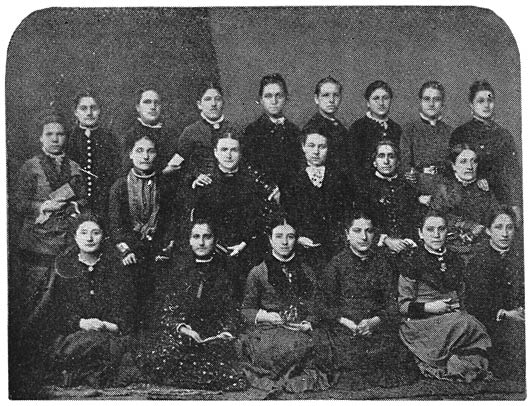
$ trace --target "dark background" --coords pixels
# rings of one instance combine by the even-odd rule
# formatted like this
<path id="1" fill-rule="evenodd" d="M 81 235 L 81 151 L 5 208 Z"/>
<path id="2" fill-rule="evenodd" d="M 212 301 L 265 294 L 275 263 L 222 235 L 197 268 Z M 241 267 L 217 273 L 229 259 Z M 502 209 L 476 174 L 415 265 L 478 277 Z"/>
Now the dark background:
<path id="1" fill-rule="evenodd" d="M 401 124 L 416 117 L 419 104 L 417 93 L 422 82 L 432 79 L 440 80 L 447 89 L 445 120 L 454 127 L 471 117 L 467 99 L 468 86 L 476 79 L 487 78 L 496 89 L 497 121 L 512 132 L 520 148 L 521 142 L 520 69 L 519 52 L 511 32 L 504 22 L 490 10 L 472 7 L 291 7 L 287 8 L 105 8 L 95 9 L 57 8 L 37 11 L 26 18 L 14 32 L 8 51 L 6 69 L 6 107 L 8 170 L 8 196 L 22 162 L 36 153 L 40 146 L 33 118 L 44 108 L 53 104 L 73 120 L 72 100 L 77 90 L 90 87 L 101 96 L 104 126 L 111 127 L 118 140 L 135 119 L 135 94 L 137 89 L 147 84 L 159 87 L 164 103 L 164 118 L 177 137 L 184 127 L 197 119 L 196 90 L 203 81 L 219 79 L 225 90 L 227 118 L 243 125 L 251 121 L 262 112 L 256 103 L 259 79 L 266 73 L 279 72 L 287 79 L 291 97 L 286 110 L 288 117 L 302 126 L 314 112 L 313 92 L 315 83 L 321 78 L 331 74 L 344 84 L 344 99 L 338 115 L 348 126 L 365 112 L 364 89 L 375 79 L 387 80 L 395 92 L 391 116 Z"/>

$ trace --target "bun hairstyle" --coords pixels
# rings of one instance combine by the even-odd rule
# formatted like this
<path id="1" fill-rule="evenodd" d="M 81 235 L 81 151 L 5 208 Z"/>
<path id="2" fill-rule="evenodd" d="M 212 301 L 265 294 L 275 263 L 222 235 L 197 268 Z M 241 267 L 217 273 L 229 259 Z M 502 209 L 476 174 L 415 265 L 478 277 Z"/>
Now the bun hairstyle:
<path id="1" fill-rule="evenodd" d="M 82 212 L 76 219 L 74 231 L 74 233 L 76 233 L 78 229 L 84 222 L 88 222 L 88 221 L 96 223 L 104 233 L 105 235 L 105 229 L 104 224 L 100 216 L 99 216 L 90 210 Z"/>
<path id="2" fill-rule="evenodd" d="M 242 135 L 240 131 L 235 128 L 229 128 L 224 131 L 220 133 L 217 133 L 215 137 L 214 136 L 212 140 L 213 144 L 213 148 L 216 148 L 220 139 L 233 139 L 239 141 L 240 147 L 242 150 Z"/>
<path id="3" fill-rule="evenodd" d="M 488 91 L 492 93 L 493 97 L 495 96 L 495 93 L 493 88 L 491 84 L 486 80 L 478 80 L 474 82 L 473 82 L 469 88 L 469 92 L 468 99 L 470 103 L 473 103 L 473 101 L 477 93 L 481 91 Z"/>
<path id="4" fill-rule="evenodd" d="M 66 132 L 66 120 L 63 114 L 62 115 L 59 111 L 52 107 L 53 108 L 46 109 L 40 112 L 37 116 L 35 120 L 38 131 L 39 136 L 41 135 L 44 125 L 52 123 L 56 123 L 61 124 Z"/>
<path id="5" fill-rule="evenodd" d="M 97 97 L 95 93 L 89 89 L 83 89 L 85 90 L 78 91 L 75 95 L 73 101 L 73 110 L 76 110 L 82 98 L 88 97 L 93 98 L 98 106 L 100 107 L 100 102 L 99 97 Z"/>
<path id="6" fill-rule="evenodd" d="M 296 233 L 296 237 L 298 236 L 294 221 L 283 213 L 273 217 L 268 223 L 268 224 L 266 228 L 267 231 L 269 236 L 271 237 L 274 229 L 279 226 L 285 225 L 289 225 L 295 229 Z"/>
<path id="7" fill-rule="evenodd" d="M 419 99 L 422 99 L 424 91 L 428 89 L 433 89 L 437 90 L 441 93 L 442 99 L 445 99 L 445 91 L 444 87 L 440 82 L 436 81 L 432 80 L 434 81 L 428 81 L 422 84 L 418 94 Z"/>
<path id="8" fill-rule="evenodd" d="M 321 88 L 324 84 L 329 83 L 335 84 L 339 88 L 339 92 L 342 93 L 343 88 L 340 82 L 334 78 L 330 76 L 325 77 L 327 78 L 323 78 L 317 82 L 314 93 L 318 97 L 321 91 Z"/>
<path id="9" fill-rule="evenodd" d="M 282 75 L 278 73 L 272 73 L 274 74 L 270 74 L 263 76 L 260 82 L 258 96 L 259 94 L 259 99 L 263 96 L 263 92 L 265 87 L 270 84 L 278 84 L 283 90 L 283 91 L 287 97 L 288 95 L 288 90 L 286 82 Z"/>
<path id="10" fill-rule="evenodd" d="M 200 85 L 200 86 L 197 91 L 196 96 L 196 100 L 200 101 L 208 90 L 211 89 L 217 90 L 222 97 L 224 96 L 222 86 L 215 82 L 207 82 Z"/>
<path id="11" fill-rule="evenodd" d="M 388 83 L 381 80 L 377 80 L 368 85 L 368 86 L 365 91 L 364 96 L 368 102 L 370 98 L 374 91 L 378 89 L 382 89 L 384 90 L 389 94 L 390 98 L 393 98 L 393 92 L 389 84 Z"/>

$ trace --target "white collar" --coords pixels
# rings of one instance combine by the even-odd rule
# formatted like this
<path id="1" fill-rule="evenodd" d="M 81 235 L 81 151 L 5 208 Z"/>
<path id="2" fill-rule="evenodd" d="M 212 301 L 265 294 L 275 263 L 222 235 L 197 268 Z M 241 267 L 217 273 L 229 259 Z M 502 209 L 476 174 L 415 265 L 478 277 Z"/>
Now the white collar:
<path id="1" fill-rule="evenodd" d="M 140 117 L 137 117 L 137 119 L 143 126 L 154 129 L 158 129 L 162 127 L 162 122 L 158 122 L 158 123 L 153 125 L 149 124 L 146 123 L 142 121 Z"/>
<path id="2" fill-rule="evenodd" d="M 219 170 L 224 174 L 234 174 L 238 172 L 239 168 L 238 166 L 235 170 L 229 171 L 223 170 L 221 166 L 219 164 L 218 166 Z"/>
<path id="3" fill-rule="evenodd" d="M 203 112 L 201 112 L 200 115 L 203 119 L 209 123 L 209 124 L 214 126 L 216 124 L 221 124 L 222 122 L 225 118 L 226 117 L 222 114 L 218 119 L 214 121 L 207 118 Z"/>
<path id="4" fill-rule="evenodd" d="M 381 174 L 377 169 L 375 172 L 375 176 L 378 178 L 389 181 L 390 182 L 398 177 L 398 176 L 397 172 L 395 175 L 391 176 L 385 176 Z"/>
<path id="5" fill-rule="evenodd" d="M 50 153 L 45 150 L 43 146 L 42 151 L 46 156 L 47 156 L 55 160 L 60 162 L 65 156 L 65 152 L 62 153 L 57 155 L 53 154 Z"/>
<path id="6" fill-rule="evenodd" d="M 295 255 L 295 251 L 289 258 L 286 259 L 279 256 L 279 255 L 272 251 L 272 256 L 280 262 L 283 263 L 287 263 L 294 259 Z"/>
<path id="7" fill-rule="evenodd" d="M 149 179 L 154 177 L 155 176 L 155 172 L 150 173 L 152 174 L 145 175 L 139 174 L 132 168 L 130 172 L 132 173 L 132 175 L 140 179 Z"/>
<path id="8" fill-rule="evenodd" d="M 446 247 L 444 247 L 442 251 L 439 252 L 432 249 L 428 247 L 424 244 L 424 249 L 431 254 L 436 255 L 441 257 L 442 256 L 447 252 L 446 249 Z"/>
<path id="9" fill-rule="evenodd" d="M 99 128 L 99 125 L 98 125 L 94 127 L 90 127 L 82 126 L 79 122 L 78 124 L 80 129 L 82 129 L 86 131 L 86 130 L 93 131 Z"/>
<path id="10" fill-rule="evenodd" d="M 369 252 L 366 256 L 365 254 L 364 256 L 357 252 L 350 246 L 349 247 L 352 253 L 358 257 L 362 260 L 367 260 L 365 259 L 369 258 Z"/>
<path id="11" fill-rule="evenodd" d="M 377 122 L 382 125 L 387 127 L 387 122 L 389 118 L 389 117 L 384 118 L 386 119 L 380 119 L 373 117 L 369 111 L 367 111 L 366 114 L 366 116 L 372 120 Z"/>
<path id="12" fill-rule="evenodd" d="M 214 257 L 215 256 L 211 256 L 211 257 L 207 259 L 195 258 L 195 262 L 198 263 L 208 263 L 212 261 Z"/>
<path id="13" fill-rule="evenodd" d="M 78 253 L 78 258 L 79 262 L 89 267 L 89 271 L 92 271 L 94 266 L 100 261 L 102 254 L 100 254 L 96 260 L 94 262 L 90 263 L 86 260 L 81 258 L 81 253 L 82 252 Z"/>
<path id="14" fill-rule="evenodd" d="M 503 255 L 507 253 L 510 249 L 510 247 L 506 249 L 502 249 L 497 247 L 493 244 L 492 240 L 490 238 L 489 243 L 491 247 L 492 248 L 500 254 Z"/>
<path id="15" fill-rule="evenodd" d="M 284 116 L 278 117 L 280 118 L 276 118 L 269 116 L 268 117 L 269 119 L 272 123 L 277 124 L 283 125 L 286 119 Z"/>
<path id="16" fill-rule="evenodd" d="M 430 123 L 431 126 L 436 126 L 438 121 L 439 121 L 443 118 L 442 117 L 441 115 L 437 117 L 435 118 L 437 119 L 431 119 L 426 116 L 421 112 L 419 112 L 420 117 L 424 120 Z"/>
<path id="17" fill-rule="evenodd" d="M 466 181 L 462 180 L 454 173 L 454 175 L 457 181 L 464 186 L 468 186 L 476 182 L 477 180 L 476 178 L 470 181 Z"/>

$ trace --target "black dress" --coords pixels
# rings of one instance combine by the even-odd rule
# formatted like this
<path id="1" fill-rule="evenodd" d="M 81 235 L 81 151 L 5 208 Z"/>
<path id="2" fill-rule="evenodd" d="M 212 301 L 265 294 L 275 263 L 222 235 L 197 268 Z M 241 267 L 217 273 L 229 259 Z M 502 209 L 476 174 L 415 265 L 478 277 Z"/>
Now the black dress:
<path id="1" fill-rule="evenodd" d="M 204 343 L 197 343 L 191 338 L 176 331 L 180 325 L 188 326 L 198 333 L 202 339 L 216 335 L 222 332 L 229 332 L 236 337 L 240 324 L 239 316 L 236 306 L 232 300 L 230 279 L 228 275 L 226 261 L 215 254 L 210 262 L 199 262 L 189 255 L 180 258 L 158 277 L 157 288 L 150 307 L 152 309 L 150 334 L 138 356 L 139 365 L 151 382 L 175 387 L 214 390 L 245 390 L 248 382 L 237 369 L 237 355 L 234 341 L 215 340 Z"/>

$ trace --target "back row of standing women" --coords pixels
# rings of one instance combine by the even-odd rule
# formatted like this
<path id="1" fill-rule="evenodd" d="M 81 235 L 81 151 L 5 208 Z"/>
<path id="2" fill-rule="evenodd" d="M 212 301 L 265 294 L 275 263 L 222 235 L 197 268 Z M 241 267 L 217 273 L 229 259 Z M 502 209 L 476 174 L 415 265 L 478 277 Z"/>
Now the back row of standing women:
<path id="1" fill-rule="evenodd" d="M 319 276 L 322 268 L 344 246 L 343 215 L 363 207 L 379 235 L 374 245 L 385 247 L 397 257 L 395 275 L 400 274 L 408 250 L 415 247 L 417 219 L 427 206 L 444 212 L 458 252 L 467 255 L 472 241 L 480 239 L 486 226 L 482 217 L 502 203 L 512 206 L 514 213 L 520 216 L 520 171 L 512 136 L 493 121 L 494 91 L 488 82 L 476 82 L 471 86 L 469 99 L 474 119 L 453 131 L 441 120 L 445 93 L 440 83 L 427 81 L 420 90 L 420 118 L 405 127 L 405 133 L 388 115 L 393 94 L 389 85 L 381 81 L 370 84 L 365 93 L 369 113 L 347 129 L 334 117 L 341 101 L 342 87 L 334 78 L 326 78 L 317 83 L 315 96 L 318 112 L 301 131 L 284 116 L 283 109 L 288 93 L 286 83 L 279 74 L 265 76 L 261 81 L 258 97 L 266 113 L 240 133 L 223 116 L 223 92 L 218 86 L 210 85 L 201 90 L 197 103 L 201 116 L 200 120 L 186 128 L 179 138 L 172 137 L 160 122 L 161 100 L 155 89 L 142 89 L 137 104 L 138 120 L 125 136 L 125 152 L 120 159 L 110 133 L 99 127 L 100 108 L 94 96 L 87 93 L 76 98 L 74 111 L 79 123 L 67 141 L 64 124 L 56 114 L 47 114 L 41 122 L 42 154 L 24 163 L 15 199 L 15 207 L 25 218 L 20 241 L 26 272 L 30 309 L 40 305 L 50 283 L 50 274 L 57 257 L 68 246 L 74 217 L 87 207 L 102 216 L 123 265 L 130 268 L 135 276 L 137 329 L 143 330 L 148 317 L 158 274 L 155 270 L 182 248 L 184 219 L 205 219 L 217 232 L 218 250 L 227 256 L 234 301 L 242 302 L 247 273 L 268 255 L 266 225 L 272 219 L 286 214 L 297 235 L 297 242 Z M 115 180 L 116 176 L 128 163 L 128 175 Z"/>

